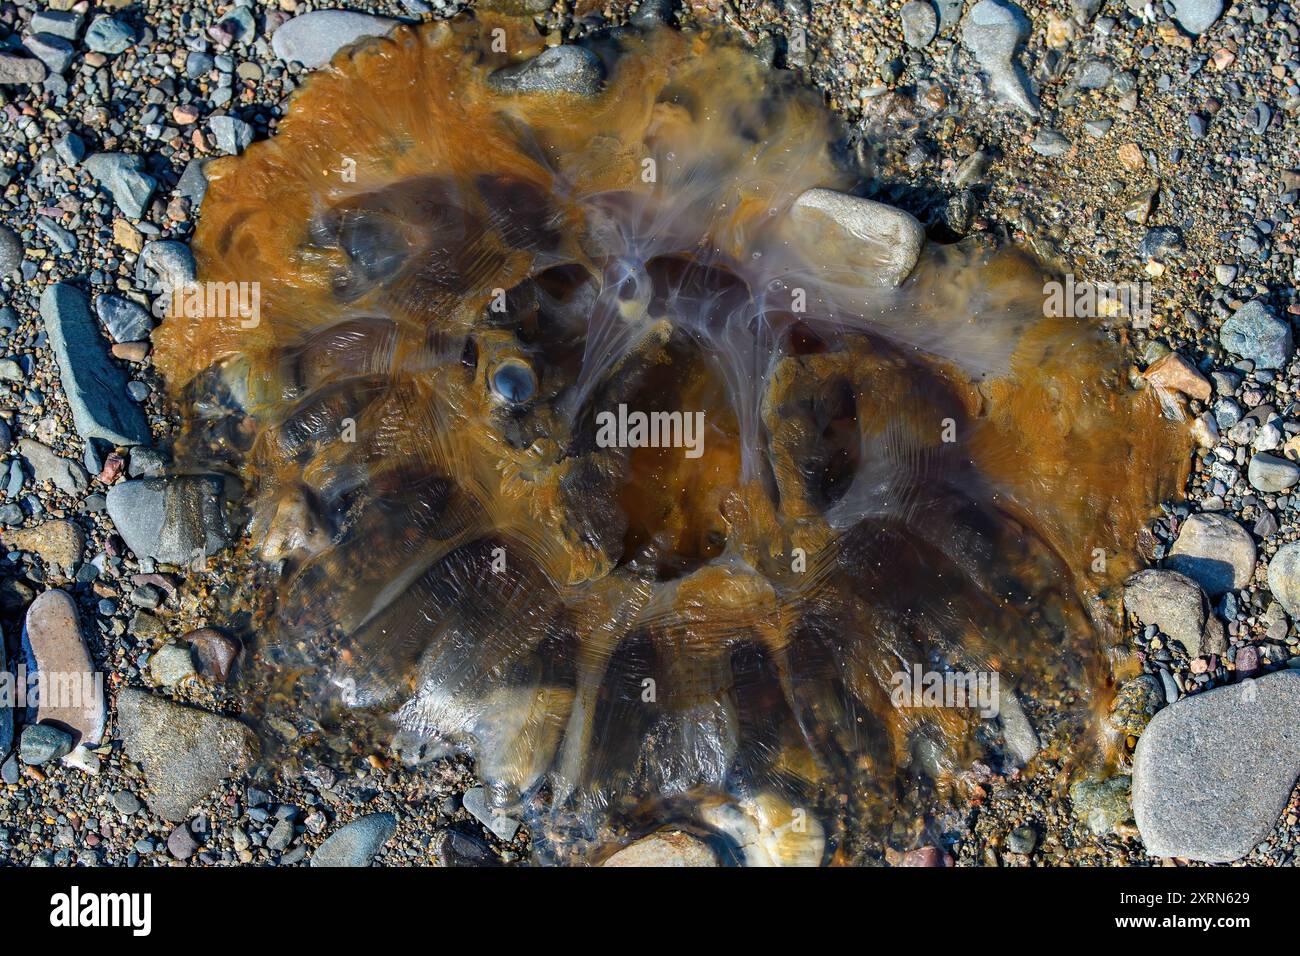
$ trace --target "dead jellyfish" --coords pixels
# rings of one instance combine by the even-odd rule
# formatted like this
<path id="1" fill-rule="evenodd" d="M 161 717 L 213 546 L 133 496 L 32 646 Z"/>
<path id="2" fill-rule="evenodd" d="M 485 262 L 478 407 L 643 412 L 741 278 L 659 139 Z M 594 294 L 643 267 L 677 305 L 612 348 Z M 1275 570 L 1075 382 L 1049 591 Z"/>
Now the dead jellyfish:
<path id="1" fill-rule="evenodd" d="M 1186 442 L 1148 393 L 1129 390 L 1120 353 L 1092 322 L 1045 315 L 1042 271 L 1022 254 L 975 243 L 929 246 L 912 216 L 862 197 L 872 186 L 842 150 L 843 130 L 815 94 L 719 32 L 618 31 L 544 52 L 510 21 L 465 20 L 397 31 L 343 52 L 300 91 L 274 139 L 215 164 L 194 247 L 202 281 L 253 284 L 256 310 L 178 309 L 157 333 L 157 361 L 189 413 L 185 451 L 198 466 L 235 469 L 250 487 L 250 543 L 275 576 L 260 657 L 287 678 L 265 693 L 324 715 L 380 715 L 408 756 L 470 752 L 493 807 L 528 818 L 539 860 L 592 860 L 667 825 L 697 833 L 747 863 L 811 864 L 869 858 L 911 812 L 913 794 L 941 792 L 971 761 L 1026 761 L 1027 701 L 1043 735 L 1105 752 L 1092 714 L 1106 701 L 1107 590 L 1130 566 L 1134 534 L 1152 507 L 1180 484 Z"/>

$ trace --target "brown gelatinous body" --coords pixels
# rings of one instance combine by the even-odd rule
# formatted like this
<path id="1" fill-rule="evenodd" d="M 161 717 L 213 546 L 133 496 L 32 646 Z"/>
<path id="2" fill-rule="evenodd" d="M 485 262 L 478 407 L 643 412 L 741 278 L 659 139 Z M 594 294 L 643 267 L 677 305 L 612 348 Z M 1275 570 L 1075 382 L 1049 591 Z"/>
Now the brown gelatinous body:
<path id="1" fill-rule="evenodd" d="M 849 821 L 887 824 L 906 767 L 954 768 L 984 720 L 971 708 L 894 705 L 895 673 L 912 669 L 996 672 L 1002 685 L 1086 711 L 1105 686 L 1104 619 L 1093 598 L 1128 568 L 1135 532 L 1154 504 L 1181 484 L 1187 441 L 1147 394 L 1128 390 L 1116 351 L 1088 321 L 1043 318 L 1042 274 L 1022 255 L 963 246 L 930 247 L 901 287 L 878 281 L 859 235 L 791 209 L 808 188 L 852 191 L 860 182 L 833 154 L 839 128 L 816 96 L 723 37 L 660 30 L 593 41 L 606 77 L 598 94 L 503 92 L 491 74 L 534 49 L 519 33 L 497 54 L 481 21 L 400 29 L 344 53 L 307 83 L 274 139 L 215 166 L 194 249 L 203 281 L 260 283 L 260 315 L 174 314 L 156 334 L 157 360 L 191 411 L 190 453 L 235 464 L 254 488 L 253 543 L 285 566 L 271 635 L 310 687 L 393 716 L 406 737 L 470 748 L 497 804 L 530 806 L 541 849 L 561 859 L 675 820 L 729 836 L 750 862 L 822 862 Z M 680 448 L 599 441 L 602 422 L 620 408 L 668 415 Z M 697 448 L 681 430 L 703 412 Z"/>

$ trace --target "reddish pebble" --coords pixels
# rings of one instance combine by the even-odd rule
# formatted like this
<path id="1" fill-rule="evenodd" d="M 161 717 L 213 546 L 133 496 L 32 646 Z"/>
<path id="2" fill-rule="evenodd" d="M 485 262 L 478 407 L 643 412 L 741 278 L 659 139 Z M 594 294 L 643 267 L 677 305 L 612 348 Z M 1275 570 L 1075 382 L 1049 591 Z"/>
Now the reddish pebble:
<path id="1" fill-rule="evenodd" d="M 939 847 L 927 846 L 909 851 L 903 855 L 899 865 L 905 867 L 941 868 L 946 865 L 946 855 Z"/>

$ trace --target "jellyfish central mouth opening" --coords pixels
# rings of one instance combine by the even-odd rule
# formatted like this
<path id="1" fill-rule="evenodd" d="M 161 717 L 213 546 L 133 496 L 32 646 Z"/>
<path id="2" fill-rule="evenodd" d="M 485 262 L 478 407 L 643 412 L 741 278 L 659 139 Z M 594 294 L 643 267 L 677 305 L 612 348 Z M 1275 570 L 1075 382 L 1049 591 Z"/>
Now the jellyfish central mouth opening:
<path id="1" fill-rule="evenodd" d="M 649 571 L 660 580 L 680 576 L 721 555 L 726 547 L 730 524 L 726 513 L 728 502 L 742 489 L 740 443 L 734 414 L 725 389 L 707 353 L 684 335 L 675 335 L 668 348 L 669 363 L 652 365 L 629 401 L 606 419 L 615 424 L 630 421 L 647 434 L 626 436 L 637 442 L 629 451 L 625 477 L 617 497 L 629 524 L 623 542 L 621 565 Z"/>

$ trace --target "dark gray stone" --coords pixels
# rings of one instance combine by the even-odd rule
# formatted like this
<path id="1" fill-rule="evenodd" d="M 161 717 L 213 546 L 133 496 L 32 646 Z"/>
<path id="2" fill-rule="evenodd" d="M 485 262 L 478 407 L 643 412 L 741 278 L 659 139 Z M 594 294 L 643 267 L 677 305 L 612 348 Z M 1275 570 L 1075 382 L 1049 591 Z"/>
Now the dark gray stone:
<path id="1" fill-rule="evenodd" d="M 323 842 L 313 855 L 309 864 L 313 867 L 366 867 L 396 831 L 396 818 L 390 813 L 375 813 L 358 819 L 346 825 L 335 832 Z"/>
<path id="2" fill-rule="evenodd" d="M 1220 342 L 1227 351 L 1253 361 L 1257 367 L 1268 369 L 1283 369 L 1291 357 L 1293 344 L 1290 325 L 1278 319 L 1264 303 L 1258 300 L 1253 300 L 1241 306 L 1224 323 L 1220 332 Z"/>
<path id="3" fill-rule="evenodd" d="M 111 55 L 119 54 L 135 43 L 134 31 L 126 24 L 109 16 L 102 15 L 94 19 L 87 29 L 84 40 L 87 47 L 95 52 Z"/>
<path id="4" fill-rule="evenodd" d="M 39 84 L 45 80 L 48 68 L 38 59 L 17 55 L 6 52 L 0 52 L 0 85 L 31 86 Z"/>
<path id="5" fill-rule="evenodd" d="M 90 174 L 112 197 L 119 210 L 129 218 L 138 219 L 143 218 L 157 185 L 156 179 L 144 171 L 144 160 L 138 155 L 118 153 L 97 153 L 86 159 L 84 165 Z"/>
<path id="6" fill-rule="evenodd" d="M 587 48 L 572 45 L 562 45 L 549 48 L 526 62 L 499 70 L 489 76 L 489 84 L 505 92 L 526 94 L 535 93 L 592 95 L 599 92 L 604 78 L 604 70 L 599 58 Z"/>
<path id="7" fill-rule="evenodd" d="M 980 0 L 965 13 L 962 25 L 962 42 L 988 77 L 991 91 L 998 100 L 1032 116 L 1038 116 L 1038 106 L 1029 88 L 1023 68 L 1013 59 L 1020 45 L 1030 34 L 1030 22 L 1021 7 L 1003 0 Z"/>
<path id="8" fill-rule="evenodd" d="M 1222 14 L 1224 7 L 1223 0 L 1173 0 L 1174 16 L 1179 25 L 1190 34 L 1199 35 L 1207 30 Z"/>
<path id="9" fill-rule="evenodd" d="M 221 503 L 222 482 L 217 477 L 188 475 L 169 478 L 150 478 L 120 482 L 109 489 L 106 498 L 106 510 L 126 544 L 136 555 L 175 565 L 193 564 L 228 546 L 228 534 Z"/>
<path id="10" fill-rule="evenodd" d="M 66 39 L 53 35 L 40 33 L 25 38 L 24 45 L 27 51 L 42 62 L 52 74 L 63 74 L 72 64 L 76 52 L 73 44 Z"/>
<path id="11" fill-rule="evenodd" d="M 1187 697 L 1157 714 L 1140 738 L 1134 760 L 1133 803 L 1136 822 L 1148 852 L 1154 856 L 1183 858 L 1221 864 L 1239 859 L 1268 836 L 1286 806 L 1300 770 L 1300 672 L 1287 670 Z"/>
<path id="12" fill-rule="evenodd" d="M 40 10 L 33 13 L 28 28 L 32 34 L 50 34 L 72 42 L 77 40 L 85 17 L 80 13 L 74 11 Z"/>
<path id="13" fill-rule="evenodd" d="M 254 128 L 244 121 L 230 115 L 220 115 L 212 118 L 209 122 L 209 128 L 215 140 L 218 149 L 223 153 L 233 155 L 241 153 L 253 142 Z"/>
<path id="14" fill-rule="evenodd" d="M 18 271 L 23 259 L 25 250 L 21 241 L 16 233 L 6 226 L 0 224 L 0 279 Z"/>
<path id="15" fill-rule="evenodd" d="M 189 161 L 179 180 L 175 191 L 177 195 L 190 200 L 193 208 L 197 210 L 205 197 L 208 183 L 204 170 L 205 160 L 194 159 Z"/>
<path id="16" fill-rule="evenodd" d="M 1147 569 L 1138 572 L 1126 580 L 1124 587 L 1124 606 L 1127 611 L 1136 615 L 1143 624 L 1154 625 L 1164 634 L 1181 644 L 1190 656 L 1223 650 L 1222 628 L 1211 614 L 1208 601 L 1197 582 L 1175 570 Z"/>
<path id="17" fill-rule="evenodd" d="M 391 19 L 360 13 L 338 10 L 321 10 L 307 13 L 296 17 L 281 25 L 272 35 L 272 47 L 276 55 L 286 62 L 298 62 L 311 70 L 327 63 L 342 48 L 363 39 L 387 34 L 397 22 Z"/>
<path id="18" fill-rule="evenodd" d="M 226 778 L 244 772 L 255 762 L 259 753 L 258 741 L 252 731 L 238 721 L 177 704 L 133 688 L 126 688 L 118 693 L 118 727 L 127 755 L 141 766 L 151 790 L 145 797 L 151 810 L 166 820 L 179 823 Z"/>
<path id="19" fill-rule="evenodd" d="M 118 343 L 148 340 L 153 327 L 153 320 L 148 310 L 140 304 L 116 295 L 100 294 L 95 298 L 95 309 L 100 319 L 108 330 L 111 338 Z"/>
<path id="20" fill-rule="evenodd" d="M 147 243 L 143 248 L 137 260 L 135 275 L 137 283 L 151 292 L 173 291 L 196 282 L 196 264 L 188 245 L 174 240 L 158 240 Z"/>
<path id="21" fill-rule="evenodd" d="M 46 724 L 31 724 L 24 728 L 21 735 L 19 747 L 19 756 L 23 763 L 32 766 L 42 766 L 62 758 L 71 752 L 73 740 L 70 734 L 56 727 Z"/>
<path id="22" fill-rule="evenodd" d="M 1185 520 L 1165 562 L 1166 567 L 1189 577 L 1199 583 L 1212 600 L 1230 590 L 1240 590 L 1251 580 L 1256 558 L 1256 547 L 1248 532 L 1229 517 L 1215 513 L 1193 514 Z"/>
<path id="23" fill-rule="evenodd" d="M 40 299 L 40 312 L 59 366 L 62 384 L 72 411 L 75 427 L 83 439 L 100 438 L 118 445 L 133 445 L 145 442 L 150 438 L 146 419 L 139 407 L 126 398 L 126 376 L 108 357 L 106 345 L 90 312 L 84 292 L 66 283 L 56 283 L 45 290 Z"/>

